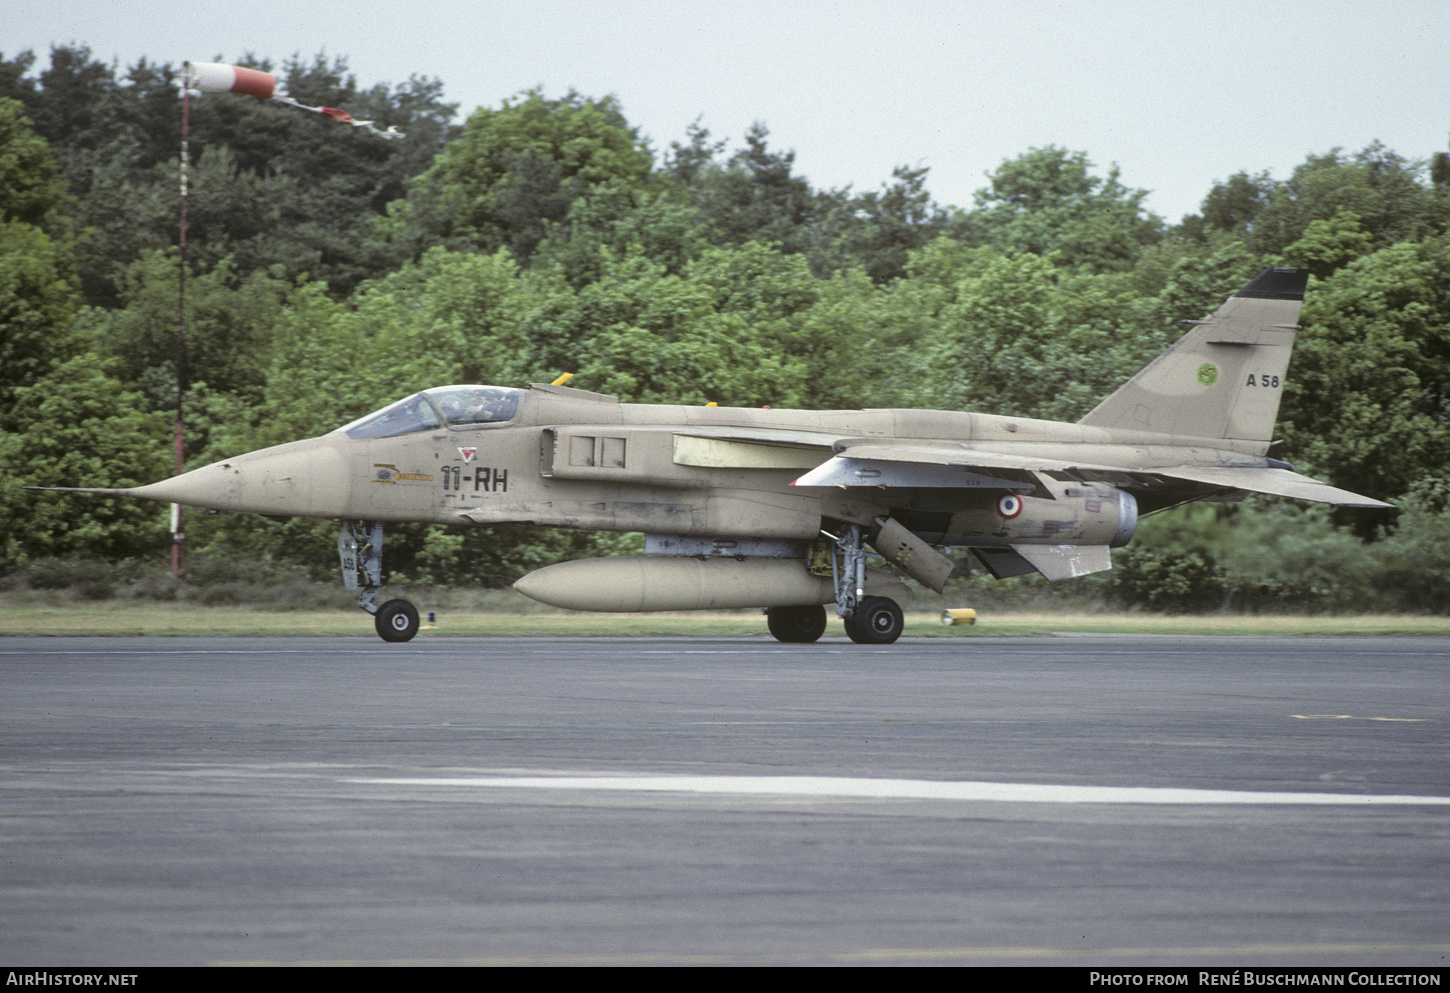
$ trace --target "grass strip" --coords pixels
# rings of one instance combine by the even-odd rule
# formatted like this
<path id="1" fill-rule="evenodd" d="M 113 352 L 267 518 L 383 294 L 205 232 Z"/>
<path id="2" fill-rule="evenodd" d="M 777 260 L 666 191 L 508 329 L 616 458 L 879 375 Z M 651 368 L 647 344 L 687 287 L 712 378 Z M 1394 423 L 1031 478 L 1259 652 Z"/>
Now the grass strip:
<path id="1" fill-rule="evenodd" d="M 1395 615 L 1288 616 L 1204 615 L 1178 616 L 1151 614 L 986 612 L 975 625 L 941 626 L 936 613 L 913 612 L 906 615 L 906 637 L 1046 636 L 1055 633 L 1252 636 L 1363 635 L 1450 635 L 1450 617 Z M 157 605 L 115 601 L 87 606 L 7 606 L 0 614 L 0 636 L 338 636 L 375 637 L 371 618 L 359 611 L 280 611 L 170 604 Z M 421 631 L 419 637 L 475 636 L 651 636 L 768 637 L 764 616 L 757 611 L 612 614 L 561 611 L 520 614 L 498 611 L 440 610 L 436 628 Z M 839 622 L 832 617 L 826 637 L 843 637 Z"/>

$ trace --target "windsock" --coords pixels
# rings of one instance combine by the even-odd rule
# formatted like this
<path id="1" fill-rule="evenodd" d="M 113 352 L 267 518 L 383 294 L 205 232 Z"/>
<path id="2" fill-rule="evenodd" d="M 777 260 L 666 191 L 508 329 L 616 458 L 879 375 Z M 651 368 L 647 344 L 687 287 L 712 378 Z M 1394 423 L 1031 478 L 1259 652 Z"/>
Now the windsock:
<path id="1" fill-rule="evenodd" d="M 232 92 L 241 93 L 264 99 L 273 99 L 276 87 L 276 77 L 272 74 L 249 68 L 211 63 L 186 62 L 183 71 L 184 79 L 188 87 L 207 92 Z"/>
<path id="2" fill-rule="evenodd" d="M 371 133 L 387 139 L 405 137 L 394 126 L 381 131 L 373 121 L 357 121 L 345 110 L 335 108 L 306 106 L 288 96 L 276 93 L 276 76 L 270 73 L 243 67 L 211 63 L 185 62 L 183 68 L 184 86 L 205 92 L 230 92 L 246 94 L 327 117 L 338 122 L 366 129 Z"/>

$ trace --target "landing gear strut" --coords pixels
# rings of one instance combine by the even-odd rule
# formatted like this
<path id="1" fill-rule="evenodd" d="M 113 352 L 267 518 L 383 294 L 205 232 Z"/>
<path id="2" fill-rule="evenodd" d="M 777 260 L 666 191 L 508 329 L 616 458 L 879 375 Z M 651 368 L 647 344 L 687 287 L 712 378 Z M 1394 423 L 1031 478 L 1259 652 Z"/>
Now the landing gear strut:
<path id="1" fill-rule="evenodd" d="M 379 606 L 377 598 L 381 584 L 381 569 L 384 526 L 379 522 L 345 521 L 338 543 L 345 586 L 350 591 L 362 590 L 358 600 L 358 607 L 374 615 L 376 631 L 384 641 L 405 642 L 412 639 L 419 630 L 419 613 L 409 601 L 401 599 L 390 600 Z"/>
<path id="2" fill-rule="evenodd" d="M 831 536 L 835 541 L 836 553 L 832 558 L 837 613 L 842 619 L 846 632 L 853 642 L 864 644 L 889 644 L 900 638 L 904 625 L 903 613 L 899 605 L 891 598 L 865 595 L 866 563 L 862 529 L 859 525 L 851 524 L 846 526 L 840 537 Z"/>

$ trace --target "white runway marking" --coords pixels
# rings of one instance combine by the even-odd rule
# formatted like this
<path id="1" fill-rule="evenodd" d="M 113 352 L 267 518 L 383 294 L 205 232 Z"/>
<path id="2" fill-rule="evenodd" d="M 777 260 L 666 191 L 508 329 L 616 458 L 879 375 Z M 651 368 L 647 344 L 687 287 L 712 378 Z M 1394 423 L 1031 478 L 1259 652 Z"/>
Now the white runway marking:
<path id="1" fill-rule="evenodd" d="M 354 779 L 349 782 L 426 787 L 694 793 L 827 798 L 825 797 L 1094 804 L 1143 804 L 1396 805 L 1450 805 L 1450 797 L 1241 791 L 1139 787 L 1114 787 L 804 776 L 735 776 L 563 775 L 531 776 L 382 779 Z"/>

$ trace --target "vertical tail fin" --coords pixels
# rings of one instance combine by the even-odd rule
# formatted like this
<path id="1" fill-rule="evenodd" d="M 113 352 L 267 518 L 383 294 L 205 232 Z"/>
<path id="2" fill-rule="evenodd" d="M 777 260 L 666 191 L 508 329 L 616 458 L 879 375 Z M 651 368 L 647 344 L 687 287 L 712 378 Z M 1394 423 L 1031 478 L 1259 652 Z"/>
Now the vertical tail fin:
<path id="1" fill-rule="evenodd" d="M 1084 425 L 1203 438 L 1218 438 L 1270 442 L 1276 418 L 1308 277 L 1308 270 L 1271 268 L 1263 271 L 1192 330 L 1081 419 Z"/>

